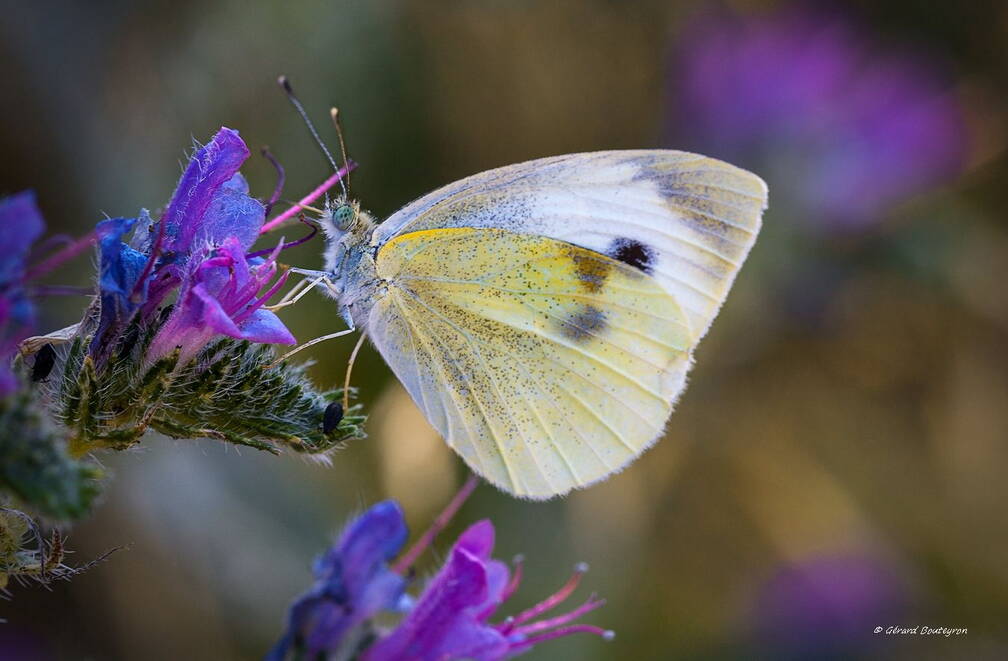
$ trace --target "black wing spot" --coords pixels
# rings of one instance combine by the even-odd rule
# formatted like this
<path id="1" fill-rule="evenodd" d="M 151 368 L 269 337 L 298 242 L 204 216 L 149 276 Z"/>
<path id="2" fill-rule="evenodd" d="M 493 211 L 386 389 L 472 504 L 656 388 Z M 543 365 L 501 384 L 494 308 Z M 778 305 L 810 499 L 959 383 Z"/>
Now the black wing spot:
<path id="1" fill-rule="evenodd" d="M 627 238 L 616 238 L 612 243 L 607 254 L 613 258 L 648 274 L 652 273 L 655 260 L 655 250 L 651 247 L 638 241 Z"/>
<path id="2" fill-rule="evenodd" d="M 337 426 L 343 418 L 344 414 L 343 405 L 337 401 L 329 404 L 326 408 L 323 415 L 323 433 L 329 434 L 336 430 Z"/>
<path id="3" fill-rule="evenodd" d="M 573 312 L 560 322 L 560 329 L 565 338 L 578 342 L 583 342 L 604 331 L 606 326 L 605 312 L 591 305 L 585 305 Z"/>

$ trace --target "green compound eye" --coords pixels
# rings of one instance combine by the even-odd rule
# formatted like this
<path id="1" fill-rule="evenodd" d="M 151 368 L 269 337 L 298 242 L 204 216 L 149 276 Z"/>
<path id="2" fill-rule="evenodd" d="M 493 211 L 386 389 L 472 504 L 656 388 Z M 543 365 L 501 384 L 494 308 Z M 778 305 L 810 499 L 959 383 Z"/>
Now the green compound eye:
<path id="1" fill-rule="evenodd" d="M 348 229 L 351 225 L 355 217 L 355 212 L 351 205 L 345 204 L 333 209 L 331 218 L 334 225 L 337 229 L 344 230 Z"/>

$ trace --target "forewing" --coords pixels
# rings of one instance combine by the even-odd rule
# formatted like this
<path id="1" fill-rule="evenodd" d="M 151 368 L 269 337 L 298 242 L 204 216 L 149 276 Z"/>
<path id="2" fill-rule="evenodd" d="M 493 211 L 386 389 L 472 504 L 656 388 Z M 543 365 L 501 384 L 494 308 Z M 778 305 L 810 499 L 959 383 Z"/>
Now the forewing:
<path id="1" fill-rule="evenodd" d="M 656 279 L 611 257 L 551 238 L 492 228 L 453 228 L 403 233 L 386 243 L 377 254 L 377 274 L 387 283 L 372 309 L 367 329 L 383 356 L 430 421 L 474 471 L 506 490 L 523 497 L 545 498 L 592 483 L 625 466 L 661 435 L 677 394 L 681 391 L 694 342 L 687 317 L 674 298 Z"/>
<path id="2" fill-rule="evenodd" d="M 389 218 L 376 230 L 372 243 L 378 249 L 396 236 L 417 231 L 445 228 L 498 228 L 521 234 L 550 237 L 598 252 L 652 275 L 674 298 L 686 315 L 694 343 L 705 334 L 754 241 L 767 197 L 766 185 L 753 174 L 717 160 L 690 153 L 666 150 L 641 150 L 586 153 L 547 158 L 488 171 L 456 182 L 416 200 Z"/>

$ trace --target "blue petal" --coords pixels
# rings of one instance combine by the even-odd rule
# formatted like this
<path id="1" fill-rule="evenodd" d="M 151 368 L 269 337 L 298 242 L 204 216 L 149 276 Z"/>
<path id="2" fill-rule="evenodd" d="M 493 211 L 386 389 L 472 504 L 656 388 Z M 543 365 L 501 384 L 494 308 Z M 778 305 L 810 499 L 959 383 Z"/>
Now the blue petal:
<path id="1" fill-rule="evenodd" d="M 323 569 L 335 551 L 348 575 L 347 581 L 355 587 L 363 584 L 368 576 L 375 568 L 392 559 L 399 553 L 407 538 L 408 532 L 400 506 L 395 501 L 387 500 L 376 504 L 352 521 L 342 533 L 336 549 L 331 550 L 322 561 Z"/>
<path id="2" fill-rule="evenodd" d="M 101 261 L 99 280 L 99 286 L 102 294 L 115 294 L 127 297 L 132 291 L 147 261 L 147 255 L 128 246 L 122 241 L 122 237 L 132 229 L 137 219 L 123 218 L 115 218 L 98 223 L 96 230 L 98 236 Z"/>
<path id="3" fill-rule="evenodd" d="M 187 255 L 194 245 L 194 241 L 201 232 L 205 215 L 214 203 L 217 195 L 236 173 L 249 154 L 249 150 L 236 131 L 222 127 L 209 143 L 197 151 L 189 163 L 161 220 L 165 224 L 166 248 L 170 253 L 181 256 Z M 204 236 L 217 236 L 222 227 L 217 227 Z"/>
<path id="4" fill-rule="evenodd" d="M 269 655 L 268 659 L 283 659 L 288 651 L 296 647 L 304 649 L 307 658 L 312 658 L 324 652 L 338 649 L 346 634 L 353 628 L 384 610 L 394 610 L 401 604 L 406 580 L 388 568 L 388 562 L 398 554 L 409 535 L 401 509 L 395 501 L 385 501 L 375 505 L 351 522 L 345 529 L 336 545 L 316 561 L 314 568 L 317 581 L 311 590 L 296 601 L 289 611 L 287 631 Z"/>
<path id="5" fill-rule="evenodd" d="M 96 228 L 100 253 L 100 263 L 99 286 L 101 302 L 100 324 L 91 344 L 91 355 L 102 355 L 106 353 L 104 344 L 109 334 L 127 324 L 146 299 L 148 282 L 137 283 L 148 260 L 147 255 L 132 248 L 122 241 L 122 237 L 132 229 L 136 219 L 116 218 L 99 222 Z"/>
<path id="6" fill-rule="evenodd" d="M 242 174 L 235 174 L 215 194 L 194 235 L 194 245 L 198 245 L 202 242 L 217 246 L 227 237 L 236 237 L 246 251 L 255 242 L 259 235 L 259 230 L 265 220 L 265 209 L 262 203 L 248 195 L 248 185 Z"/>
<path id="7" fill-rule="evenodd" d="M 151 219 L 150 213 L 147 209 L 141 208 L 135 223 L 136 229 L 128 245 L 134 249 L 149 255 L 152 248 L 153 239 L 155 240 L 157 223 Z"/>
<path id="8" fill-rule="evenodd" d="M 283 323 L 278 316 L 271 311 L 263 309 L 257 309 L 249 317 L 240 324 L 240 338 L 258 343 L 269 344 L 282 344 L 291 345 L 296 344 L 296 340 L 289 330 Z"/>

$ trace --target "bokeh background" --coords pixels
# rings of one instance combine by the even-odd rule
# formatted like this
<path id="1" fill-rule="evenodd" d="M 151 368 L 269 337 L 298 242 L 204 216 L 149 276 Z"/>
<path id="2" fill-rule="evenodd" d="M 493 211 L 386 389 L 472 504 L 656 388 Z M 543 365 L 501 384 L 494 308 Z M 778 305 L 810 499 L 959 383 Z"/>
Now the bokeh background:
<path id="1" fill-rule="evenodd" d="M 528 579 L 509 608 L 524 607 L 560 586 L 577 560 L 593 565 L 581 588 L 609 599 L 587 620 L 618 631 L 611 644 L 584 635 L 542 645 L 528 659 L 1005 658 L 1008 654 L 1008 294 L 1006 114 L 1008 5 L 1000 2 L 862 1 L 832 5 L 773 2 L 392 2 L 27 2 L 5 0 L 0 7 L 0 190 L 35 188 L 53 231 L 81 234 L 104 215 L 129 215 L 167 202 L 191 145 L 227 124 L 254 146 L 268 144 L 288 170 L 287 198 L 299 197 L 327 175 L 325 163 L 274 82 L 280 72 L 289 75 L 332 146 L 327 107 L 340 105 L 354 160 L 353 193 L 380 217 L 434 187 L 490 167 L 558 153 L 611 148 L 676 147 L 724 158 L 762 174 L 772 191 L 763 233 L 712 331 L 700 347 L 690 385 L 662 441 L 633 466 L 603 484 L 548 503 L 520 502 L 482 486 L 420 569 L 428 576 L 461 526 L 487 516 L 498 526 L 498 557 L 525 553 Z M 309 565 L 349 515 L 384 497 L 400 498 L 415 534 L 423 529 L 463 479 L 462 466 L 426 425 L 373 349 L 365 348 L 353 374 L 371 414 L 370 436 L 334 456 L 332 467 L 204 442 L 148 438 L 138 451 L 99 457 L 114 476 L 95 517 L 69 531 L 77 562 L 126 545 L 102 565 L 51 590 L 17 589 L 0 606 L 0 657 L 42 659 L 242 659 L 260 656 L 280 632 L 286 606 L 310 581 Z M 340 328 L 335 306 L 314 294 L 283 316 L 300 339 Z M 353 338 L 316 347 L 312 375 L 327 386 L 341 381 Z M 871 633 L 887 625 L 967 627 L 965 637 L 893 637 Z M 44 304 L 47 330 L 73 322 L 84 301 L 60 297 Z M 243 170 L 263 197 L 273 188 L 273 170 L 257 156 Z M 85 257 L 52 281 L 86 285 L 94 272 Z M 319 265 L 318 242 L 287 253 L 287 262 Z"/>

